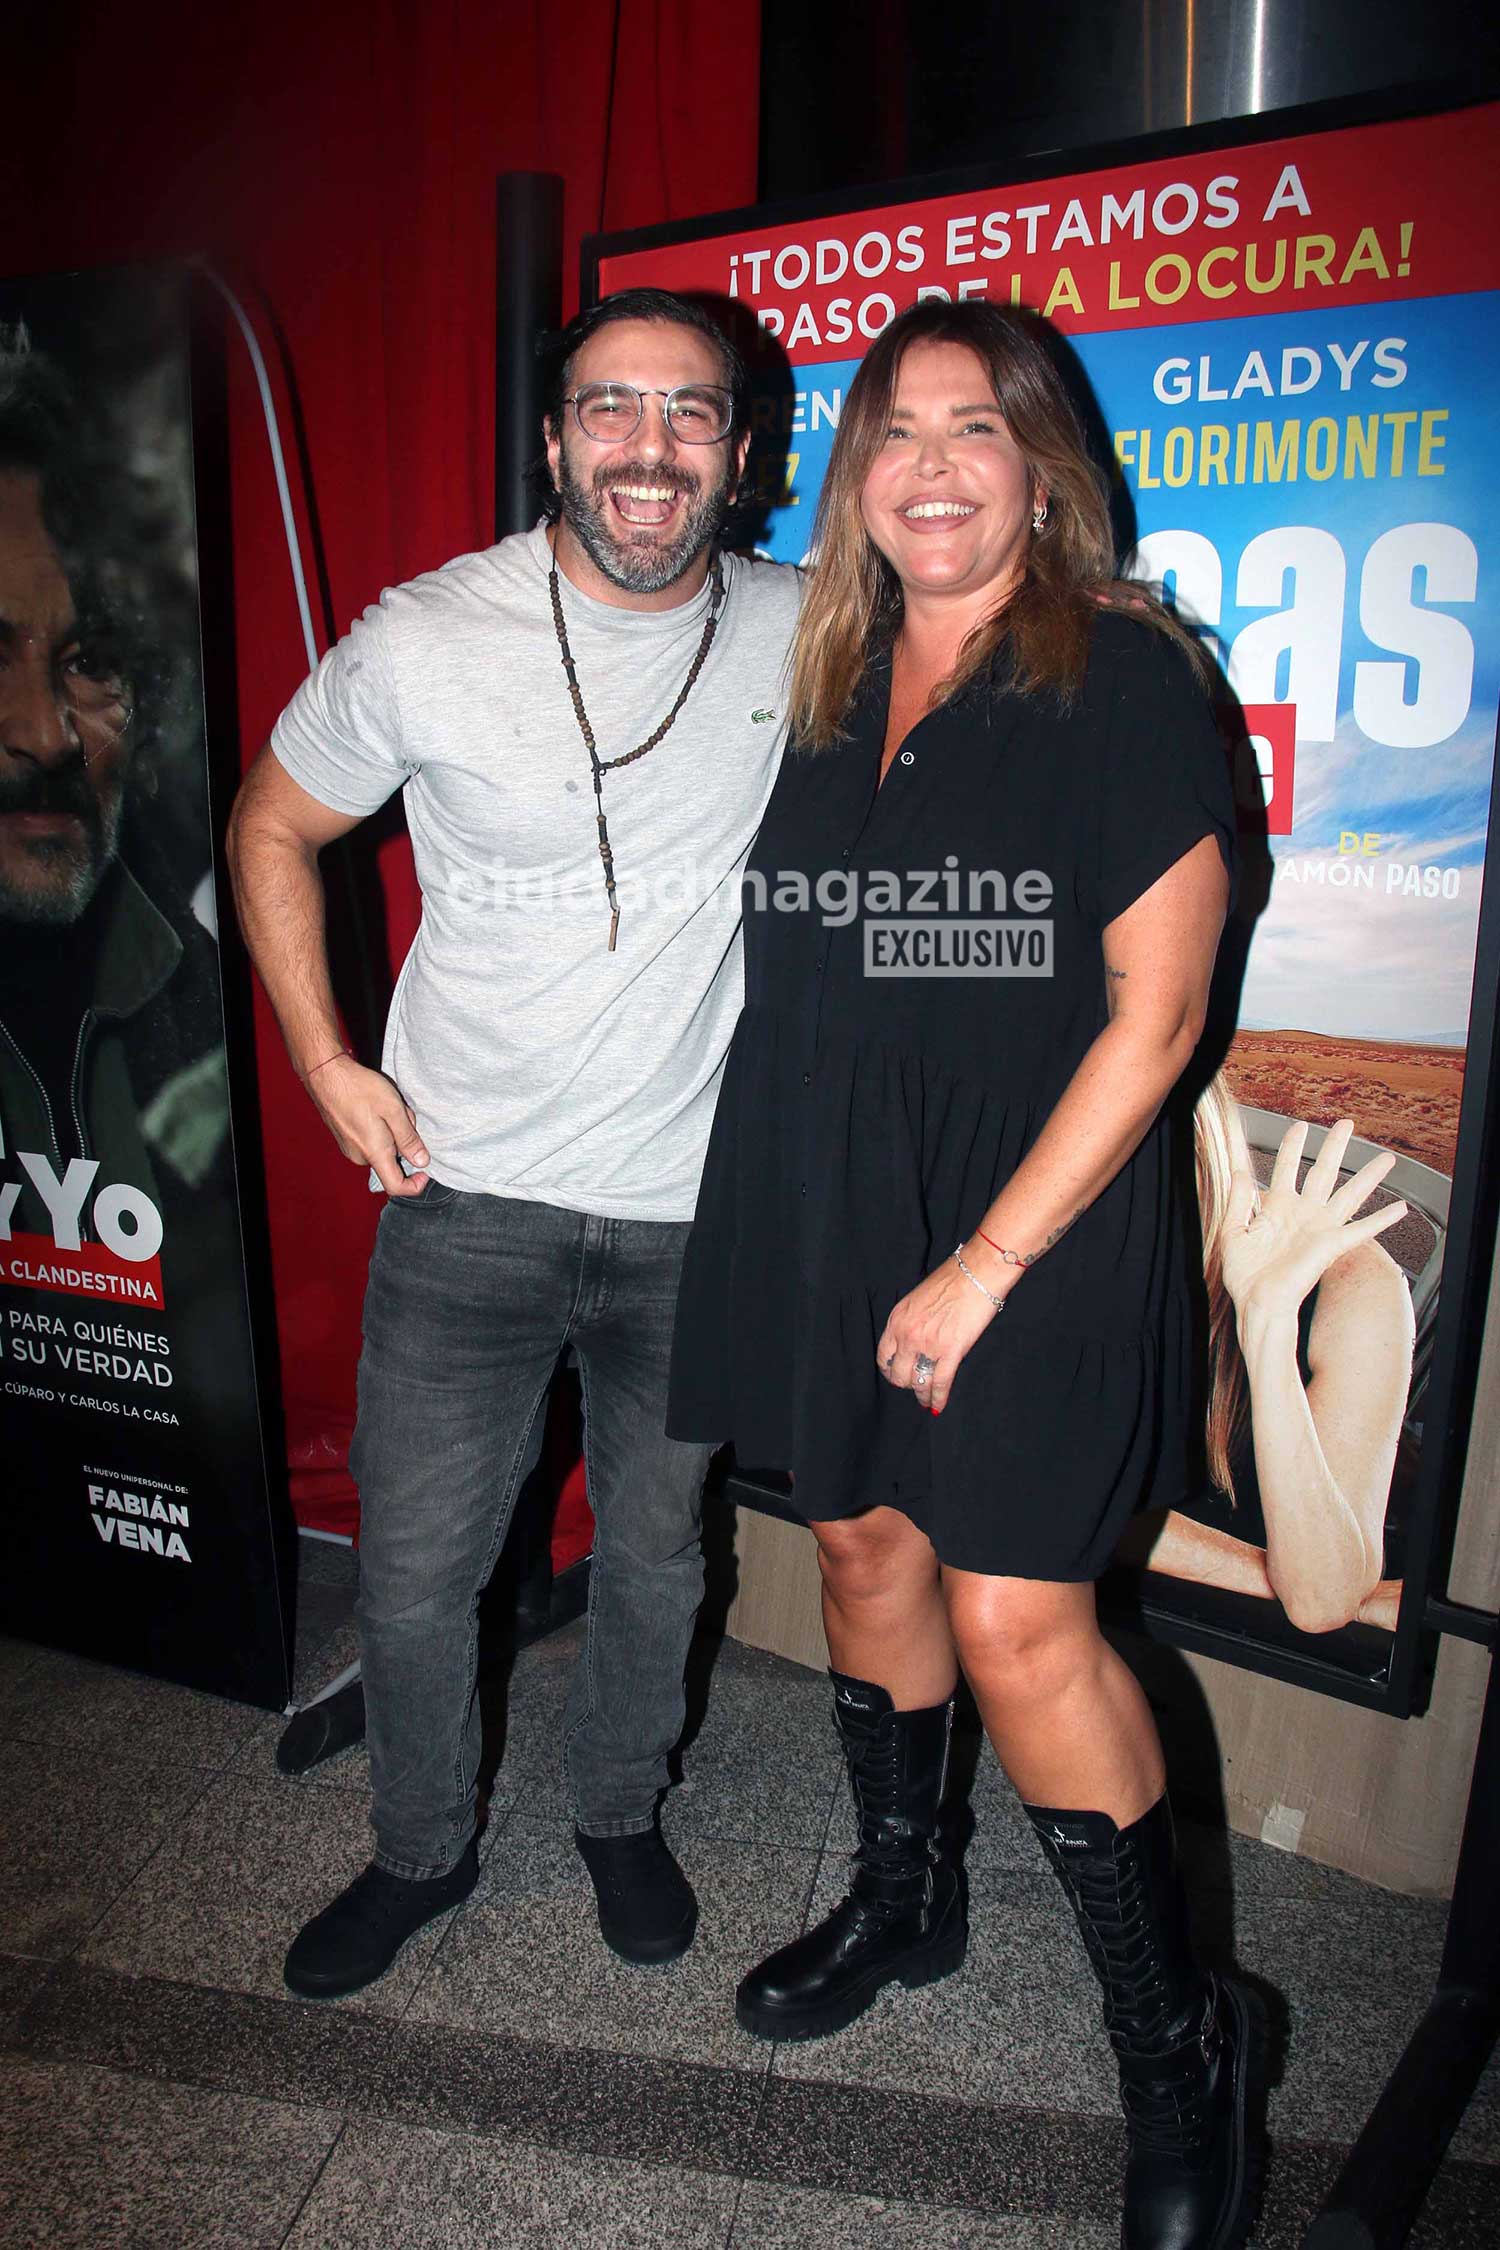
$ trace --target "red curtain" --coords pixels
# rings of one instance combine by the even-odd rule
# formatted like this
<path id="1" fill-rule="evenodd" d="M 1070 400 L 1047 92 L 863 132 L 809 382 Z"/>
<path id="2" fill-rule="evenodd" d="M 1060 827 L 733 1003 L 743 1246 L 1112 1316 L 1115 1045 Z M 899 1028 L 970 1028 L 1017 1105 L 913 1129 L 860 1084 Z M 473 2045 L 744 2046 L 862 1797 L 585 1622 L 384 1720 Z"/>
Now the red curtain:
<path id="1" fill-rule="evenodd" d="M 500 170 L 552 170 L 565 178 L 565 294 L 574 309 L 580 236 L 749 202 L 755 194 L 759 1 L 721 12 L 691 0 L 573 0 L 551 7 L 479 0 L 301 0 L 217 8 L 160 0 L 153 6 L 24 10 L 7 25 L 7 120 L 0 156 L 0 271 L 20 273 L 206 253 L 244 297 L 268 350 L 279 335 L 306 438 L 310 490 L 293 474 L 305 527 L 315 527 L 337 632 L 386 586 L 492 539 L 494 180 Z M 343 1456 L 352 1417 L 360 1299 L 376 1208 L 360 1175 L 339 1157 L 286 1063 L 275 1027 L 258 996 L 258 1037 L 273 1259 L 295 1504 L 302 1520 L 348 1529 L 355 1510 Z M 247 762 L 306 669 L 260 412 L 242 351 L 231 353 L 230 410 L 241 738 Z M 419 907 L 404 832 L 380 846 L 389 967 L 400 964 Z M 274 363 L 278 404 L 289 419 L 293 402 Z"/>

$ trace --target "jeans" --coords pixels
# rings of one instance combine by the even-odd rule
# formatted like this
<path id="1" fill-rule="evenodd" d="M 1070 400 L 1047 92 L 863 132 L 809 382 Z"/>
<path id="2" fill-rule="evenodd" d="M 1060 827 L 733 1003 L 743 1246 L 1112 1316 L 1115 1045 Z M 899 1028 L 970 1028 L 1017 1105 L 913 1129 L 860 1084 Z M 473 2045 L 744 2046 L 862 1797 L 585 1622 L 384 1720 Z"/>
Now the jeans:
<path id="1" fill-rule="evenodd" d="M 475 1831 L 480 1718 L 477 1694 L 477 1605 L 505 1538 L 517 1491 L 536 1456 L 544 1396 L 564 1346 L 575 1347 L 582 1383 L 588 1492 L 596 1523 L 585 1642 L 573 1679 L 563 1754 L 578 1827 L 598 1836 L 648 1831 L 685 1714 L 684 1662 L 703 1586 L 699 1501 L 710 1450 L 664 1436 L 668 1364 L 680 1264 L 689 1224 L 604 1219 L 527 1201 L 463 1192 L 433 1181 L 417 1198 L 389 1200 L 381 1216 L 367 1290 L 352 1467 L 361 1495 L 359 1619 L 377 1863 L 399 1877 L 428 1880 L 454 1866 Z"/>

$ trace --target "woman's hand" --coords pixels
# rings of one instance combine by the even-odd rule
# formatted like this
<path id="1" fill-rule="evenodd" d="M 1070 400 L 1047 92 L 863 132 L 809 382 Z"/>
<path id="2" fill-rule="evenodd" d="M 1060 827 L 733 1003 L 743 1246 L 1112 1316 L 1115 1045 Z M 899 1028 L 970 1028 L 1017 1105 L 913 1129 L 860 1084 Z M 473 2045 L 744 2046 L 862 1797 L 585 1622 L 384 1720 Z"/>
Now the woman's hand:
<path id="1" fill-rule="evenodd" d="M 881 1375 L 895 1387 L 912 1389 L 918 1403 L 936 1415 L 944 1410 L 958 1366 L 1000 1310 L 963 1275 L 952 1256 L 894 1306 L 876 1348 Z M 930 1370 L 930 1380 L 915 1380 L 919 1357 Z"/>
<path id="2" fill-rule="evenodd" d="M 1405 1201 L 1395 1201 L 1361 1218 L 1355 1215 L 1397 1160 L 1389 1151 L 1375 1156 L 1338 1187 L 1339 1169 L 1354 1128 L 1348 1118 L 1333 1125 L 1299 1190 L 1298 1170 L 1309 1127 L 1302 1120 L 1290 1124 L 1280 1145 L 1269 1184 L 1258 1200 L 1252 1173 L 1240 1170 L 1233 1177 L 1220 1238 L 1224 1285 L 1242 1322 L 1249 1314 L 1295 1316 L 1306 1297 L 1337 1259 L 1358 1243 L 1372 1240 L 1406 1215 Z"/>

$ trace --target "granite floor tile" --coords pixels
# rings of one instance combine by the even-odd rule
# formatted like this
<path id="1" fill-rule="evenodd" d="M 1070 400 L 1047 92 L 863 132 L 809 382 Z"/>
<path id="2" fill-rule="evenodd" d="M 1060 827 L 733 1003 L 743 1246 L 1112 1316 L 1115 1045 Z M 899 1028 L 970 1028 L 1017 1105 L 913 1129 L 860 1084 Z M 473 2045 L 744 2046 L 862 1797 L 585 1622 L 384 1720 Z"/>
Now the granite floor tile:
<path id="1" fill-rule="evenodd" d="M 353 1588 L 315 1580 L 299 1583 L 296 1602 L 294 1671 L 305 1667 L 323 1673 L 325 1663 L 324 1652 L 334 1637 L 353 1626 L 355 1593 Z"/>
<path id="2" fill-rule="evenodd" d="M 950 1798 L 965 1797 L 972 1815 L 973 1829 L 965 1851 L 965 1863 L 969 1869 L 1003 1869 L 1034 1873 L 1045 1871 L 1047 1864 L 1018 1799 L 986 1738 L 955 1728 L 951 1761 Z M 837 1844 L 837 1834 L 832 1834 L 829 1843 Z"/>
<path id="3" fill-rule="evenodd" d="M 295 1932 L 367 1863 L 371 1847 L 364 1804 L 350 1792 L 261 1781 L 235 1769 L 221 1775 L 84 1950 L 89 1960 L 130 1974 L 172 1978 L 224 1988 L 283 1995 L 282 1961 Z M 382 1981 L 343 2004 L 387 2016 L 401 2013 L 447 1926 L 447 1916 L 414 1935 Z"/>
<path id="4" fill-rule="evenodd" d="M 51 1973 L 51 1964 L 45 1960 L 4 1954 L 0 1958 L 0 2042 L 5 2040 L 17 2018 L 40 1989 Z"/>
<path id="5" fill-rule="evenodd" d="M 38 2060 L 90 2064 L 154 2078 L 338 2109 L 345 2114 L 449 2132 L 494 2133 L 592 2157 L 642 2160 L 738 2175 L 747 2157 L 764 2081 L 741 2073 L 596 2050 L 588 2046 L 544 2047 L 513 2036 L 382 2018 L 350 2008 L 316 2008 L 262 1996 L 118 1974 L 76 1961 L 60 1965 L 15 2021 L 10 2044 Z"/>
<path id="6" fill-rule="evenodd" d="M 749 2182 L 742 2191 L 728 2250 L 856 2250 L 1118 2250 L 1119 2223 L 1111 2217 L 1051 2219 L 1032 2213 L 1021 2216 L 999 2216 L 891 2199 L 840 2196 L 824 2192 Z"/>
<path id="7" fill-rule="evenodd" d="M 1259 2218 L 1252 2239 L 1252 2250 L 1303 2250 L 1305 2235 L 1337 2177 L 1345 2153 L 1341 2148 L 1293 2143 L 1273 2144 Z M 1440 2170 L 1407 2241 L 1407 2250 L 1493 2250 L 1500 2237 L 1493 2179 L 1485 2167 L 1447 2161 Z"/>
<path id="8" fill-rule="evenodd" d="M 0 1696 L 2 1696 L 28 1672 L 46 1653 L 38 1643 L 0 1634 Z"/>
<path id="9" fill-rule="evenodd" d="M 674 1833 L 759 1844 L 785 1844 L 821 1850 L 836 1801 L 847 1798 L 842 1755 L 834 1736 L 830 1692 L 825 1678 L 758 1651 L 723 1641 L 714 1652 L 702 1722 L 681 1753 L 682 1782 L 670 1799 Z"/>
<path id="10" fill-rule="evenodd" d="M 856 2024 L 830 2038 L 777 2049 L 776 2072 L 802 2078 L 1113 2117 L 1116 2113 L 1115 2074 L 1100 2023 L 1098 1992 L 1060 1888 L 1047 1871 L 1033 1874 L 980 1866 L 971 1869 L 970 1944 L 965 1966 L 954 1976 L 915 1992 L 889 1985 Z M 809 1921 L 828 1911 L 847 1887 L 845 1856 L 830 1850 L 820 1868 Z"/>
<path id="11" fill-rule="evenodd" d="M 1350 2142 L 1362 2126 L 1432 1994 L 1442 1948 L 1443 1915 L 1428 1902 L 1408 1900 L 1368 1888 L 1356 1905 L 1339 1899 L 1313 1903 L 1247 1901 L 1240 1913 L 1239 1955 L 1248 1973 L 1284 1995 L 1289 2019 L 1283 2078 L 1271 2097 L 1272 2128 L 1302 2140 Z M 1453 2143 L 1454 2154 L 1500 2162 L 1500 2071 L 1493 2062 Z"/>
<path id="12" fill-rule="evenodd" d="M 222 1767 L 261 1723 L 263 1714 L 254 1708 L 49 1649 L 16 1679 L 0 1686 L 0 1736 L 70 1751 L 80 1749 L 138 1759 L 145 1754 L 163 1765 Z"/>
<path id="13" fill-rule="evenodd" d="M 71 1951 L 119 1902 L 136 1874 L 181 1825 L 214 1779 L 210 1771 L 182 1764 L 158 1766 L 150 1755 L 72 1746 L 60 1755 L 56 1747 L 0 1739 L 0 1924 L 11 1952 L 55 1958 Z"/>
<path id="14" fill-rule="evenodd" d="M 140 2081 L 111 2071 L 10 2058 L 0 2063 L 0 2163 L 8 2241 L 34 2250 L 251 2250 L 274 2250 L 281 2243 L 339 2130 L 338 2114 L 194 2088 Z"/>
<path id="15" fill-rule="evenodd" d="M 1004 2217 L 1034 2219 L 1076 2229 L 1087 2243 L 1092 2228 L 1113 2220 L 1116 2233 L 1124 2135 L 1118 2119 L 974 2104 L 949 2097 L 835 2083 L 815 2083 L 788 2074 L 802 2064 L 804 2050 L 782 2050 L 766 2091 L 747 2168 L 752 2179 L 851 2197 L 932 2205 Z"/>
<path id="16" fill-rule="evenodd" d="M 719 2250 L 725 2239 L 736 2187 L 733 2179 L 634 2163 L 563 2156 L 532 2146 L 355 2122 L 349 2126 L 287 2239 L 287 2250 L 496 2250 L 675 2250 Z"/>
<path id="17" fill-rule="evenodd" d="M 689 1954 L 664 1968 L 635 1968 L 616 1958 L 599 1938 L 592 1888 L 565 1824 L 534 1822 L 516 1812 L 491 1855 L 480 1889 L 438 1953 L 413 2002 L 410 2019 L 508 2032 L 561 2047 L 577 2043 L 625 2054 L 672 2057 L 758 2075 L 765 2070 L 770 2050 L 741 2033 L 733 2018 L 733 1990 L 747 1967 L 800 1925 L 816 1857 L 785 1848 L 752 1847 L 699 1839 L 682 1842 L 679 1857 L 698 1894 L 701 1921 Z"/>
<path id="18" fill-rule="evenodd" d="M 297 1570 L 299 1590 L 311 1584 L 342 1586 L 352 1591 L 357 1589 L 359 1565 L 357 1548 L 343 1542 L 304 1534 L 299 1535 L 297 1543 Z"/>
<path id="19" fill-rule="evenodd" d="M 1060 1889 L 1049 1873 L 1031 1876 L 980 1866 L 971 1869 L 971 1950 L 959 1975 L 915 1993 L 889 1986 L 865 2016 L 834 2038 L 778 2051 L 777 2068 L 810 2079 L 961 2095 L 984 2101 L 1113 2115 L 1116 2098 L 1113 2064 L 1100 2027 L 1098 1993 Z M 1272 2129 L 1301 2141 L 1349 2142 L 1361 2128 L 1431 1994 L 1442 1943 L 1442 1917 L 1425 1902 L 1400 1899 L 1362 1885 L 1358 1901 L 1250 1892 L 1234 1907 L 1234 1960 L 1269 2001 L 1273 2031 Z M 1458 2158 L 1500 2162 L 1500 2061 L 1492 2061 L 1452 2147 Z M 1224 1949 L 1230 1937 L 1227 1894 L 1199 1895 L 1196 1916 L 1206 1947 Z M 828 1910 L 842 1890 L 847 1869 L 831 1850 L 821 1865 L 809 1920 Z"/>

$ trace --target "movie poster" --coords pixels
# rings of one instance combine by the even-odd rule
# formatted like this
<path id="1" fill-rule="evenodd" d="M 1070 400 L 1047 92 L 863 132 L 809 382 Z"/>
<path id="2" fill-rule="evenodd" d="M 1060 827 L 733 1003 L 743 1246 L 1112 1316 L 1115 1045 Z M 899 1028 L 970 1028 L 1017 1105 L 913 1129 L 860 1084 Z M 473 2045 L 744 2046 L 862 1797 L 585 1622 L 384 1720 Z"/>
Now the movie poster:
<path id="1" fill-rule="evenodd" d="M 218 951 L 200 648 L 188 355 L 182 290 L 172 277 L 137 272 L 0 284 L 0 1398 L 6 1478 L 6 1567 L 0 1578 L 0 1628 L 268 1706 L 284 1704 L 289 1680 L 246 1304 Z"/>
<path id="2" fill-rule="evenodd" d="M 701 231 L 698 240 L 599 244 L 598 293 L 646 281 L 743 303 L 770 340 L 757 414 L 770 461 L 764 551 L 801 562 L 843 397 L 865 344 L 914 298 L 981 296 L 1042 311 L 1063 339 L 1099 455 L 1113 473 L 1125 569 L 1160 588 L 1204 637 L 1221 671 L 1223 730 L 1241 811 L 1245 871 L 1223 954 L 1238 1028 L 1193 1120 L 1204 1240 L 1205 1451 L 1202 1484 L 1166 1517 L 1138 1522 L 1127 1546 L 1135 1590 L 1200 1646 L 1276 1669 L 1275 1651 L 1371 1700 L 1387 1675 L 1407 1580 L 1419 1610 L 1437 1505 L 1435 1461 L 1424 1476 L 1422 1440 L 1455 1175 L 1500 692 L 1500 249 L 1493 164 L 1500 110 L 1476 108 L 1190 153 L 827 216 Z M 1402 1198 L 1409 1210 L 1375 1242 L 1254 1272 L 1234 1202 L 1236 1174 L 1252 1175 L 1262 1196 L 1318 1201 L 1382 1150 L 1398 1159 L 1368 1208 Z M 1276 1304 L 1274 1352 L 1248 1340 L 1250 1296 Z"/>

